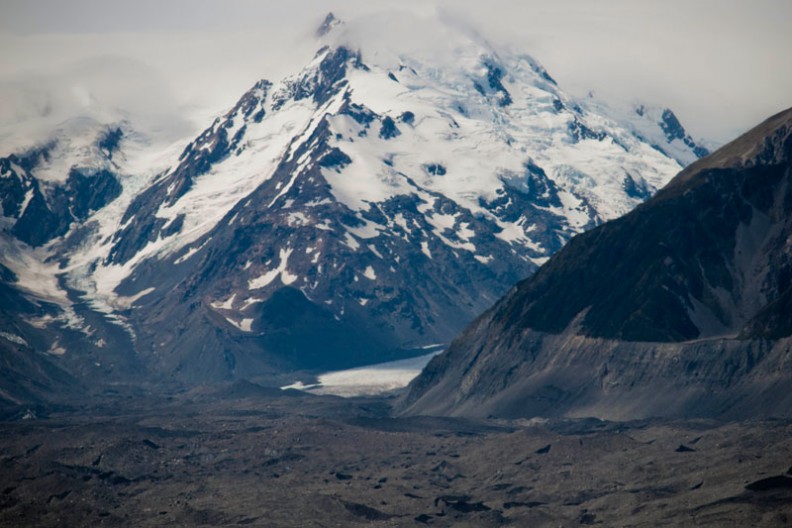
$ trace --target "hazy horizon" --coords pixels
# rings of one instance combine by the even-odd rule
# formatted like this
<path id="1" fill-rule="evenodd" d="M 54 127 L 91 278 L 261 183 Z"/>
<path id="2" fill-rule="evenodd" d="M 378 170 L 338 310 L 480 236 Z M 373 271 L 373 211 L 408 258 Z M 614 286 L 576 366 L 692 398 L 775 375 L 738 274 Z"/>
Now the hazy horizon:
<path id="1" fill-rule="evenodd" d="M 463 20 L 495 45 L 527 52 L 544 65 L 564 89 L 581 98 L 591 91 L 608 103 L 618 105 L 641 102 L 671 107 L 694 136 L 723 143 L 771 114 L 789 106 L 792 78 L 784 53 L 792 48 L 792 37 L 783 27 L 792 17 L 792 3 L 772 0 L 751 3 L 713 1 L 655 3 L 615 0 L 595 3 L 577 0 L 550 3 L 533 1 L 402 3 L 395 9 L 385 2 L 299 0 L 287 3 L 266 3 L 238 0 L 232 3 L 172 1 L 164 2 L 145 1 L 127 5 L 88 0 L 70 2 L 6 0 L 0 8 L 0 90 L 4 103 L 0 111 L 0 141 L 19 140 L 44 117 L 47 124 L 77 115 L 94 100 L 117 107 L 159 129 L 173 126 L 179 130 L 203 126 L 213 115 L 232 105 L 243 91 L 260 78 L 275 79 L 301 68 L 316 46 L 310 33 L 328 10 L 347 20 L 393 10 L 430 18 L 439 13 Z M 404 35 L 407 40 L 420 39 L 421 35 Z"/>

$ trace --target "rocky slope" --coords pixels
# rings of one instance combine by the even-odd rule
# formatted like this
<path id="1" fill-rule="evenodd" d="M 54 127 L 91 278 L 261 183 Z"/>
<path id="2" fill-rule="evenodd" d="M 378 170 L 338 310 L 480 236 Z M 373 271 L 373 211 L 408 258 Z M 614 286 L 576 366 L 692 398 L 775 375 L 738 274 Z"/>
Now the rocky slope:
<path id="1" fill-rule="evenodd" d="M 354 37 L 356 30 L 331 17 L 319 32 L 321 47 L 310 64 L 285 80 L 257 82 L 238 102 L 172 158 L 165 152 L 140 157 L 146 141 L 126 124 L 109 127 L 87 122 L 61 132 L 50 145 L 2 159 L 3 231 L 0 241 L 4 264 L 11 272 L 5 286 L 34 303 L 46 300 L 54 311 L 44 321 L 20 313 L 1 330 L 27 342 L 49 342 L 35 350 L 79 376 L 103 375 L 120 381 L 135 373 L 188 382 L 274 375 L 287 370 L 337 368 L 419 353 L 423 347 L 448 341 L 518 280 L 530 274 L 573 235 L 630 211 L 706 150 L 689 137 L 670 110 L 637 107 L 625 117 L 595 102 L 571 98 L 532 57 L 500 50 L 450 23 L 432 21 L 424 29 L 442 41 L 442 48 L 404 54 Z"/>
<path id="2" fill-rule="evenodd" d="M 445 355 L 436 358 L 411 386 L 403 406 L 408 413 L 527 415 L 590 415 L 623 419 L 647 416 L 789 416 L 791 380 L 788 367 L 792 356 L 792 318 L 789 301 L 792 290 L 792 109 L 774 116 L 710 156 L 688 167 L 651 199 L 626 216 L 576 237 L 532 277 L 522 282 L 466 330 Z"/>

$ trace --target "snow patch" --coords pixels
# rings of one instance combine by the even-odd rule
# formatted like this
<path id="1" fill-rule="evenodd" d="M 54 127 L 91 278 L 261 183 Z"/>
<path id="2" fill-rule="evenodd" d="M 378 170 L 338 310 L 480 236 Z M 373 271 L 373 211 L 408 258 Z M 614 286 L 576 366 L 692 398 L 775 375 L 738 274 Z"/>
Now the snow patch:
<path id="1" fill-rule="evenodd" d="M 290 212 L 287 216 L 287 224 L 292 227 L 306 226 L 310 224 L 309 220 L 305 214 L 301 212 Z"/>
<path id="2" fill-rule="evenodd" d="M 234 292 L 227 300 L 222 302 L 216 301 L 209 304 L 214 308 L 219 309 L 229 310 L 233 309 L 233 306 L 236 295 Z"/>
<path id="3" fill-rule="evenodd" d="M 428 243 L 426 240 L 422 240 L 424 241 L 421 241 L 421 250 L 429 259 L 433 259 L 432 255 L 429 249 Z"/>
<path id="4" fill-rule="evenodd" d="M 148 294 L 156 290 L 153 286 L 140 291 L 136 294 L 129 296 L 120 296 L 115 299 L 116 306 L 120 307 L 131 308 L 134 303 L 139 299 Z"/>
<path id="5" fill-rule="evenodd" d="M 248 287 L 252 290 L 264 288 L 274 281 L 279 275 L 281 279 L 281 282 L 285 285 L 289 285 L 296 281 L 299 277 L 291 273 L 287 270 L 288 260 L 293 251 L 292 247 L 279 250 L 279 263 L 277 268 L 270 270 L 255 278 L 248 281 Z"/>
<path id="6" fill-rule="evenodd" d="M 252 324 L 255 320 L 251 318 L 244 318 L 237 322 L 230 318 L 226 317 L 225 319 L 231 324 L 238 329 L 244 332 L 252 332 Z"/>
<path id="7" fill-rule="evenodd" d="M 207 239 L 204 243 L 197 247 L 190 247 L 186 253 L 175 261 L 175 264 L 180 264 L 186 261 L 206 246 L 210 239 Z"/>
<path id="8" fill-rule="evenodd" d="M 244 311 L 254 304 L 260 303 L 264 301 L 265 300 L 261 298 L 251 297 L 244 300 L 239 310 Z"/>
<path id="9" fill-rule="evenodd" d="M 66 354 L 66 349 L 59 344 L 57 341 L 53 343 L 47 353 L 58 356 L 62 356 Z"/>
<path id="10" fill-rule="evenodd" d="M 342 242 L 355 252 L 360 248 L 360 244 L 351 233 L 347 231 L 344 234 L 345 240 Z"/>
<path id="11" fill-rule="evenodd" d="M 17 335 L 6 332 L 0 331 L 0 337 L 8 341 L 24 346 L 28 346 L 27 341 L 21 337 Z"/>
<path id="12" fill-rule="evenodd" d="M 370 251 L 379 258 L 382 259 L 384 258 L 373 244 L 370 244 L 367 246 Z"/>

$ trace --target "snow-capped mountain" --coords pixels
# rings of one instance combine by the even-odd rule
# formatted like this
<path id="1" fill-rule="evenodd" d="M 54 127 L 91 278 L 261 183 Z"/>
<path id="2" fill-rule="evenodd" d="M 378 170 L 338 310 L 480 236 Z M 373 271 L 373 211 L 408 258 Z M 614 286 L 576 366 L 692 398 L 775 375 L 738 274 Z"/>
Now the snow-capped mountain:
<path id="1" fill-rule="evenodd" d="M 575 234 L 626 213 L 660 188 L 684 165 L 707 152 L 690 138 L 671 111 L 639 107 L 625 118 L 590 99 L 578 100 L 565 93 L 542 66 L 527 55 L 499 50 L 453 24 L 438 22 L 431 27 L 447 46 L 443 53 L 395 53 L 353 39 L 354 31 L 329 15 L 317 33 L 322 45 L 312 62 L 295 74 L 276 82 L 260 80 L 227 112 L 213 121 L 165 170 L 116 161 L 142 145 L 133 132 L 117 126 L 102 129 L 78 149 L 82 158 L 56 171 L 51 153 L 65 142 L 2 159 L 4 265 L 18 278 L 7 282 L 29 298 L 50 298 L 61 309 L 45 326 L 56 328 L 66 320 L 94 340 L 115 338 L 115 346 L 154 372 L 187 380 L 258 376 L 287 369 L 349 366 L 394 357 L 448 340 L 518 280 L 527 276 Z M 28 318 L 15 321 L 13 335 L 23 338 L 32 331 Z M 103 364 L 101 346 L 92 353 L 91 362 Z M 65 347 L 62 357 L 85 354 Z M 150 154 L 159 164 L 168 153 Z"/>

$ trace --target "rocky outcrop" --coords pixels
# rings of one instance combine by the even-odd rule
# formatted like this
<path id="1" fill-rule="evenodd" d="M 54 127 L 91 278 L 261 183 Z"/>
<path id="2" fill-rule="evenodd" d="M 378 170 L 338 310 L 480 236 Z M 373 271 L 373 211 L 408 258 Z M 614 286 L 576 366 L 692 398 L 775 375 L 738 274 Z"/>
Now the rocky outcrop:
<path id="1" fill-rule="evenodd" d="M 0 160 L 0 202 L 2 214 L 9 226 L 8 230 L 13 237 L 34 247 L 40 246 L 58 237 L 65 235 L 73 225 L 86 221 L 91 214 L 101 209 L 119 197 L 123 188 L 112 170 L 111 157 L 121 139 L 120 129 L 103 130 L 92 147 L 97 151 L 98 166 L 90 167 L 71 166 L 62 181 L 47 181 L 36 178 L 34 174 L 39 164 L 46 161 L 55 143 L 31 150 L 21 155 L 13 154 Z"/>

